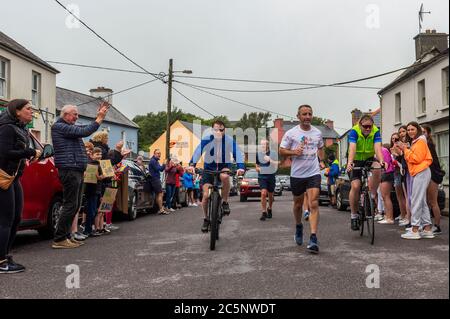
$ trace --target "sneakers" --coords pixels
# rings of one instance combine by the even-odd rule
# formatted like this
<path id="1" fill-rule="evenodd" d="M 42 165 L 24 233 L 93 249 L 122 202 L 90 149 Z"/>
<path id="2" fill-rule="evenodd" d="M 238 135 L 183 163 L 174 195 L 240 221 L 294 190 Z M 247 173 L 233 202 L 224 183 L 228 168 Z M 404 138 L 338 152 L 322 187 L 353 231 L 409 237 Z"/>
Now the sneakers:
<path id="1" fill-rule="evenodd" d="M 175 212 L 175 209 L 171 208 L 170 207 L 169 212 Z"/>
<path id="2" fill-rule="evenodd" d="M 409 225 L 410 223 L 410 221 L 406 219 L 402 220 L 400 220 L 399 225 L 400 227 L 404 227 Z"/>
<path id="3" fill-rule="evenodd" d="M 261 218 L 260 216 L 260 221 L 265 221 L 267 218 L 267 213 L 265 212 L 263 212 Z"/>
<path id="4" fill-rule="evenodd" d="M 80 242 L 86 240 L 87 237 L 84 235 L 78 232 L 77 232 L 75 233 L 74 233 L 71 235 L 74 240 L 75 238 L 75 240 Z"/>
<path id="5" fill-rule="evenodd" d="M 109 224 L 107 224 L 106 227 L 108 230 L 113 231 L 120 229 L 120 227 L 112 224 L 107 225 Z"/>
<path id="6" fill-rule="evenodd" d="M 381 214 L 376 214 L 374 218 L 374 220 L 378 222 L 379 221 L 380 221 L 384 220 L 384 216 Z"/>
<path id="7" fill-rule="evenodd" d="M 380 220 L 376 223 L 380 224 L 389 225 L 393 225 L 394 223 L 394 221 L 390 221 L 386 219 L 381 219 L 383 220 Z"/>
<path id="8" fill-rule="evenodd" d="M 422 238 L 427 239 L 431 239 L 435 238 L 435 236 L 432 230 L 427 231 L 425 230 L 421 232 L 419 232 L 419 233 L 421 237 Z"/>
<path id="9" fill-rule="evenodd" d="M 357 218 L 351 218 L 351 230 L 356 231 L 360 230 L 359 229 L 359 219 Z"/>
<path id="10" fill-rule="evenodd" d="M 432 231 L 434 235 L 438 235 L 442 234 L 442 232 L 440 226 L 436 225 L 435 224 L 432 228 Z"/>
<path id="11" fill-rule="evenodd" d="M 53 242 L 52 247 L 52 248 L 57 249 L 71 249 L 80 247 L 80 245 L 74 243 L 68 239 L 65 239 L 65 240 L 58 242 Z"/>
<path id="12" fill-rule="evenodd" d="M 112 232 L 106 228 L 104 228 L 99 231 L 99 232 L 103 234 L 104 235 L 110 234 Z"/>
<path id="13" fill-rule="evenodd" d="M 25 271 L 25 267 L 19 264 L 17 264 L 13 262 L 11 257 L 7 257 L 7 259 L 0 262 L 0 274 L 5 274 L 10 273 L 8 274 L 19 273 Z"/>
<path id="14" fill-rule="evenodd" d="M 419 232 L 407 231 L 407 232 L 401 235 L 401 238 L 405 239 L 418 240 L 422 238 Z"/>
<path id="15" fill-rule="evenodd" d="M 267 218 L 270 219 L 272 218 L 272 209 L 268 209 L 267 212 Z"/>
<path id="16" fill-rule="evenodd" d="M 204 219 L 203 226 L 202 224 L 201 231 L 205 233 L 208 232 L 209 227 L 210 223 L 211 222 L 207 219 Z"/>
<path id="17" fill-rule="evenodd" d="M 84 245 L 85 243 L 81 241 L 79 241 L 73 238 L 69 239 L 69 241 L 70 241 L 74 244 L 80 246 Z"/>
<path id="18" fill-rule="evenodd" d="M 310 240 L 307 246 L 307 250 L 312 253 L 314 254 L 318 254 L 319 253 L 319 249 L 318 242 L 316 235 L 311 235 Z"/>
<path id="19" fill-rule="evenodd" d="M 294 239 L 298 246 L 303 244 L 303 224 L 299 224 L 297 225 L 296 226 L 296 231 Z"/>
<path id="20" fill-rule="evenodd" d="M 193 203 L 192 206 L 194 207 L 198 207 L 198 204 L 197 203 Z"/>
<path id="21" fill-rule="evenodd" d="M 226 215 L 230 215 L 230 211 L 231 213 L 229 205 L 227 202 L 223 202 L 222 205 L 223 214 Z"/>
<path id="22" fill-rule="evenodd" d="M 310 212 L 308 211 L 304 211 L 304 217 L 305 221 L 308 221 L 309 220 Z"/>

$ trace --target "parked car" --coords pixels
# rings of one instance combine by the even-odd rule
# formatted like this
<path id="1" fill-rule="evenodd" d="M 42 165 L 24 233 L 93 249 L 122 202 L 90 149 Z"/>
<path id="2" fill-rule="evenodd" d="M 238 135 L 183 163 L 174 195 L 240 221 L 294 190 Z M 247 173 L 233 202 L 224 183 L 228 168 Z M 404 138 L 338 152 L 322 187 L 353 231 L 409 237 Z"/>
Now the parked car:
<path id="1" fill-rule="evenodd" d="M 323 205 L 325 203 L 329 204 L 330 202 L 329 194 L 328 193 L 328 189 L 327 178 L 324 174 L 325 172 L 323 169 L 321 172 L 321 186 L 319 198 L 319 205 Z"/>
<path id="2" fill-rule="evenodd" d="M 230 196 L 234 196 L 238 195 L 238 188 L 237 177 L 235 176 L 230 176 Z"/>
<path id="3" fill-rule="evenodd" d="M 43 238 L 53 238 L 60 212 L 60 208 L 62 204 L 62 186 L 59 179 L 58 172 L 54 164 L 53 155 L 53 147 L 50 145 L 42 145 L 34 135 L 30 134 L 31 138 L 30 141 L 31 147 L 43 151 L 43 159 L 37 162 L 32 163 L 27 161 L 21 181 L 24 195 L 24 206 L 22 214 L 22 218 L 19 226 L 19 230 L 37 230 Z"/>
<path id="4" fill-rule="evenodd" d="M 128 166 L 128 213 L 127 215 L 129 220 L 133 220 L 137 218 L 138 213 L 144 212 L 148 213 L 155 212 L 155 198 L 154 193 L 144 191 L 144 186 L 146 178 L 147 172 L 142 170 L 134 161 L 130 160 L 123 160 L 122 163 Z"/>
<path id="5" fill-rule="evenodd" d="M 277 175 L 280 179 L 280 181 L 282 185 L 283 190 L 291 191 L 290 180 L 290 176 L 286 175 Z"/>
<path id="6" fill-rule="evenodd" d="M 250 169 L 245 173 L 239 184 L 239 192 L 240 200 L 241 202 L 245 202 L 250 197 L 260 197 L 261 195 L 261 190 L 258 181 L 258 172 L 254 169 Z"/>
<path id="7" fill-rule="evenodd" d="M 274 194 L 274 196 L 282 196 L 283 192 L 283 186 L 281 182 L 281 178 L 278 176 L 276 176 L 276 184 Z"/>
<path id="8" fill-rule="evenodd" d="M 336 206 L 339 211 L 345 211 L 349 206 L 349 195 L 351 187 L 350 181 L 347 175 L 341 175 L 336 182 Z M 396 194 L 394 188 L 391 193 L 391 199 L 393 204 L 394 212 L 394 217 L 400 216 L 400 210 Z M 441 212 L 445 207 L 445 192 L 441 187 L 438 192 L 438 202 Z"/>

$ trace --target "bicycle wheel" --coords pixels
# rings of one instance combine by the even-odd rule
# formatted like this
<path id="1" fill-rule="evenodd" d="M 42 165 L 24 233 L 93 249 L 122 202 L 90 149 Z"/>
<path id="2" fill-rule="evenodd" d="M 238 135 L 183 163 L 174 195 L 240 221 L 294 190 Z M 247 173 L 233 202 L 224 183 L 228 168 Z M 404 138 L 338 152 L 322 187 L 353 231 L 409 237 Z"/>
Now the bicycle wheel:
<path id="1" fill-rule="evenodd" d="M 218 226 L 219 218 L 219 194 L 215 192 L 213 192 L 210 199 L 211 203 L 210 210 L 210 225 L 211 229 L 210 236 L 210 250 L 214 250 L 215 248 L 215 244 L 218 237 L 218 233 L 219 225 Z"/>
<path id="2" fill-rule="evenodd" d="M 359 204 L 359 222 L 360 232 L 360 236 L 363 236 L 364 232 L 364 225 L 366 217 L 364 202 Z M 365 201 L 365 196 L 363 200 Z"/>
<path id="3" fill-rule="evenodd" d="M 371 197 L 369 192 L 368 191 L 365 195 L 365 212 L 367 224 L 367 230 L 369 238 L 369 240 L 372 246 L 374 244 L 375 232 L 375 228 L 374 230 L 375 224 L 374 215 L 374 202 L 372 198 Z"/>

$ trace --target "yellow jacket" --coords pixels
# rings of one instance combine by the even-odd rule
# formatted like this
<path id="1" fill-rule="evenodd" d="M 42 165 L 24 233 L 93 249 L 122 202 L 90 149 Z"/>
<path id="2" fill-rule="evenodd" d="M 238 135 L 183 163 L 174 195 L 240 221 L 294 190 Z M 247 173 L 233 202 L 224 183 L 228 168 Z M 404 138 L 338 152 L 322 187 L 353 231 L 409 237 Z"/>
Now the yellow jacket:
<path id="1" fill-rule="evenodd" d="M 423 135 L 413 141 L 410 149 L 404 149 L 404 156 L 408 166 L 409 172 L 411 176 L 415 176 L 421 172 L 425 170 L 431 165 L 432 161 L 432 156 L 428 147 L 426 138 Z"/>

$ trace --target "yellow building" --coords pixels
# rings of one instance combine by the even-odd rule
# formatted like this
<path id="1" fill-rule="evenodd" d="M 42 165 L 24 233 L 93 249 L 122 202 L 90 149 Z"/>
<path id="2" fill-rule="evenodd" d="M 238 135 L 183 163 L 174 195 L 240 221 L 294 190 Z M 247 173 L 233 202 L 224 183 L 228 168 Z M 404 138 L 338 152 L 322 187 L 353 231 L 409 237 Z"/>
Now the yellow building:
<path id="1" fill-rule="evenodd" d="M 170 134 L 170 152 L 171 158 L 177 159 L 183 163 L 183 166 L 187 166 L 189 163 L 195 150 L 200 143 L 202 131 L 207 127 L 201 125 L 177 120 L 171 125 Z M 162 164 L 167 157 L 166 155 L 166 131 L 150 146 L 150 156 L 152 156 L 155 149 L 159 149 L 161 153 Z M 197 167 L 202 168 L 203 166 L 203 157 L 197 165 Z"/>

